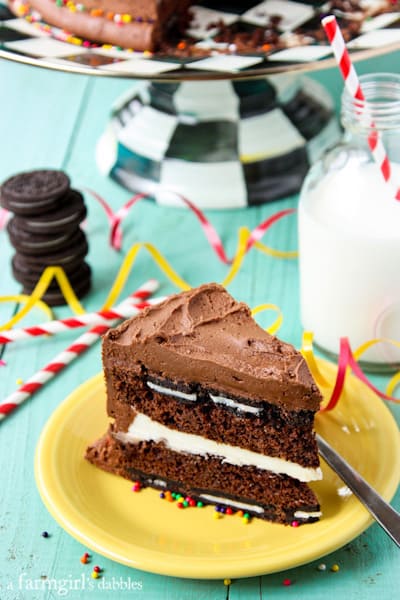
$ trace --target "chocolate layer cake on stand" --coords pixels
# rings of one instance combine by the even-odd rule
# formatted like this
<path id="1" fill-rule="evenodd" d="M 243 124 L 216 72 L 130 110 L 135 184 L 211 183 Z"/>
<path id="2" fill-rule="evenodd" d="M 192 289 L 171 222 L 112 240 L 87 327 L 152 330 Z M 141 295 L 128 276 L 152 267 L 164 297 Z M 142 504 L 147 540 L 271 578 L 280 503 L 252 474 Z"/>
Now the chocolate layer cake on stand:
<path id="1" fill-rule="evenodd" d="M 171 297 L 159 305 L 151 307 L 106 334 L 103 343 L 103 361 L 107 392 L 107 412 L 114 420 L 107 434 L 88 449 L 86 457 L 98 467 L 148 486 L 163 490 L 169 489 L 203 502 L 245 510 L 251 515 L 281 523 L 317 521 L 321 514 L 317 498 L 306 483 L 322 478 L 313 428 L 314 416 L 319 407 L 321 396 L 300 353 L 291 346 L 268 334 L 255 323 L 247 306 L 236 301 L 218 284 L 208 284 Z"/>

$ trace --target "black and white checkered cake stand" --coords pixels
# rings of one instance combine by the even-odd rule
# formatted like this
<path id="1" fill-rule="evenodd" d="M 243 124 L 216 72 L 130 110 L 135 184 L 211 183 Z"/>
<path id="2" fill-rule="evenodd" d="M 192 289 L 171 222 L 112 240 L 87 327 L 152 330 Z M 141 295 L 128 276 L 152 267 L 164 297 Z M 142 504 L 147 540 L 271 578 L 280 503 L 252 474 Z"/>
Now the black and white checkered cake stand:
<path id="1" fill-rule="evenodd" d="M 0 57 L 37 66 L 90 75 L 146 79 L 142 89 L 124 97 L 113 109 L 111 120 L 97 147 L 96 156 L 100 170 L 116 179 L 129 189 L 151 194 L 161 204 L 174 204 L 179 202 L 171 191 L 179 192 L 203 208 L 229 208 L 260 204 L 298 191 L 308 168 L 339 137 L 339 127 L 334 116 L 330 97 L 321 86 L 307 78 L 298 78 L 296 72 L 332 66 L 330 46 L 319 41 L 305 45 L 296 45 L 297 32 L 316 32 L 321 15 L 314 3 L 280 0 L 230 2 L 222 0 L 218 2 L 201 1 L 194 9 L 195 13 L 189 31 L 193 44 L 211 50 L 210 57 L 174 57 L 157 54 L 150 56 L 118 49 L 88 48 L 66 42 L 60 29 L 41 27 L 41 23 L 15 17 L 0 3 Z M 219 44 L 213 40 L 218 31 L 209 24 L 222 23 L 247 32 L 268 22 L 270 15 L 282 14 L 280 25 L 282 38 L 291 40 L 289 47 L 268 53 L 221 54 Z M 355 59 L 387 51 L 400 45 L 400 17 L 397 11 L 366 20 L 359 35 L 349 43 Z"/>
<path id="2" fill-rule="evenodd" d="M 309 167 L 339 136 L 339 127 L 334 116 L 330 98 L 323 88 L 309 79 L 300 79 L 287 75 L 276 75 L 253 80 L 165 83 L 151 82 L 115 106 L 109 126 L 97 146 L 97 162 L 102 173 L 109 174 L 131 190 L 149 193 L 161 204 L 183 205 L 170 190 L 179 192 L 202 208 L 231 208 L 259 204 L 297 192 Z"/>

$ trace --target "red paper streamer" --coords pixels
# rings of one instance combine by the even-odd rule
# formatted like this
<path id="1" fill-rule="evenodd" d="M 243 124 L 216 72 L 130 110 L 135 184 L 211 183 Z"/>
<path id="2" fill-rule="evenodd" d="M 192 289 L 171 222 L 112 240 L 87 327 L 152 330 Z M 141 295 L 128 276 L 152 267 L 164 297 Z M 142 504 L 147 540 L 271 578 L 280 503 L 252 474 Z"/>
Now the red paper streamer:
<path id="1" fill-rule="evenodd" d="M 327 404 L 320 409 L 320 412 L 326 412 L 334 409 L 340 399 L 344 386 L 348 367 L 357 378 L 382 399 L 388 401 L 396 403 L 400 403 L 400 399 L 388 395 L 376 388 L 364 373 L 354 356 L 347 336 L 340 339 L 340 348 L 338 360 L 338 369 L 335 384 L 330 398 Z"/>
<path id="2" fill-rule="evenodd" d="M 122 244 L 122 231 L 121 226 L 122 222 L 128 215 L 131 208 L 139 201 L 150 196 L 147 194 L 139 193 L 130 198 L 118 211 L 114 212 L 105 199 L 91 189 L 84 188 L 89 193 L 98 201 L 105 211 L 110 225 L 110 245 L 117 250 L 121 250 Z M 211 247 L 220 260 L 225 264 L 232 264 L 234 258 L 229 258 L 226 253 L 222 242 L 215 228 L 200 209 L 188 199 L 182 195 L 174 192 L 177 198 L 192 211 L 197 218 Z M 269 217 L 253 229 L 248 239 L 246 247 L 246 253 L 251 249 L 256 242 L 260 240 L 269 227 L 282 218 L 295 212 L 295 209 L 284 209 Z"/>
<path id="3" fill-rule="evenodd" d="M 10 212 L 3 208 L 0 208 L 0 230 L 4 228 L 5 227 L 10 216 Z"/>

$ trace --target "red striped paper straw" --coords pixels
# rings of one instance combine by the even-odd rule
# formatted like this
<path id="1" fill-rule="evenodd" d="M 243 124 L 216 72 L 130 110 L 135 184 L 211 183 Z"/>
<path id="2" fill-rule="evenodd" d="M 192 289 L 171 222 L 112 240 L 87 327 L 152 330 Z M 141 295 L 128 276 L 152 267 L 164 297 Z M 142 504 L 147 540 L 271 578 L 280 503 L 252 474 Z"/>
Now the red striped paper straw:
<path id="1" fill-rule="evenodd" d="M 71 345 L 64 351 L 56 355 L 54 359 L 30 378 L 14 392 L 0 402 L 0 421 L 10 414 L 21 404 L 39 390 L 51 379 L 58 373 L 95 343 L 116 321 L 107 325 L 98 325 L 82 335 Z M 148 302 L 144 301 L 151 295 L 153 289 L 157 287 L 158 283 L 152 280 L 143 285 L 135 292 L 120 304 L 117 308 L 122 310 L 125 303 L 141 300 L 141 308 L 148 306 L 155 302 Z M 136 309 L 138 314 L 142 309 Z"/>
<path id="2" fill-rule="evenodd" d="M 355 99 L 365 104 L 365 97 L 361 87 L 359 79 L 349 54 L 340 28 L 334 15 L 330 15 L 322 19 L 322 24 L 332 48 L 346 87 L 350 95 Z M 373 129 L 367 139 L 369 147 L 375 161 L 378 165 L 385 181 L 394 188 L 395 199 L 400 200 L 400 189 L 393 179 L 391 165 L 381 138 L 377 130 Z M 374 125 L 371 121 L 372 129 Z"/>
<path id="3" fill-rule="evenodd" d="M 50 321 L 36 326 L 14 329 L 0 333 L 0 345 L 4 345 L 13 342 L 31 338 L 60 333 L 73 329 L 88 326 L 96 326 L 101 325 L 110 326 L 110 322 L 128 318 L 137 314 L 138 309 L 143 308 L 143 301 L 135 303 L 130 303 L 126 302 L 122 303 L 117 307 L 112 308 L 108 310 L 84 314 L 77 317 L 71 317 L 64 319 Z"/>

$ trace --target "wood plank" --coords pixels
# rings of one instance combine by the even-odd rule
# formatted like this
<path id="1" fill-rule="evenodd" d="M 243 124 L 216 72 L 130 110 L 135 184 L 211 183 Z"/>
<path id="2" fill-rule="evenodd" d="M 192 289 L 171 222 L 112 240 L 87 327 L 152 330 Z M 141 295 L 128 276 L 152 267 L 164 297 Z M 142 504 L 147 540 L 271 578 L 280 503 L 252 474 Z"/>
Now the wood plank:
<path id="1" fill-rule="evenodd" d="M 1 104 L 0 137 L 2 144 L 0 167 L 0 181 L 16 172 L 47 166 L 57 168 L 61 166 L 65 154 L 65 150 L 73 130 L 83 91 L 88 84 L 87 78 L 16 64 L 0 59 L 0 79 L 2 83 Z"/>

